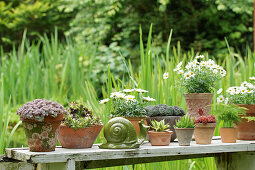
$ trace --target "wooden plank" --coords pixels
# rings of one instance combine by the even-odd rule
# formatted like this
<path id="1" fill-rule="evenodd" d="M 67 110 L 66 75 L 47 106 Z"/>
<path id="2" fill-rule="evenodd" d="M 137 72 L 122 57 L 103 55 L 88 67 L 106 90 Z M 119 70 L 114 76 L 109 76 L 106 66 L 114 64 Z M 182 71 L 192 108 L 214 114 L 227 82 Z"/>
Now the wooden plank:
<path id="1" fill-rule="evenodd" d="M 73 159 L 75 161 L 93 161 L 108 160 L 140 158 L 145 158 L 143 159 L 158 157 L 162 157 L 166 156 L 169 157 L 180 156 L 178 157 L 184 156 L 185 158 L 192 157 L 192 155 L 203 155 L 219 153 L 232 152 L 255 151 L 255 144 L 254 146 L 255 141 L 237 141 L 237 143 L 223 143 L 219 140 L 215 140 L 209 145 L 198 145 L 192 140 L 191 146 L 178 146 L 178 143 L 172 143 L 168 146 L 152 146 L 148 143 L 143 145 L 138 149 L 125 149 L 121 150 L 99 149 L 97 144 L 91 148 L 87 149 L 74 149 L 56 148 L 56 151 L 52 152 L 31 152 L 27 149 L 6 149 L 6 155 L 10 158 L 22 161 L 25 161 L 33 163 L 45 163 L 62 162 L 66 162 L 70 159 Z"/>

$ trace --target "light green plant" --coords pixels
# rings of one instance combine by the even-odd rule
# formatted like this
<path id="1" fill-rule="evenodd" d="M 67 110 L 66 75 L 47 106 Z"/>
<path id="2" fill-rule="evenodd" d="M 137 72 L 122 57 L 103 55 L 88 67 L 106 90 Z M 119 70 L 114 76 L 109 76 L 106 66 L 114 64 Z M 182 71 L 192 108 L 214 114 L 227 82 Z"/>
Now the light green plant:
<path id="1" fill-rule="evenodd" d="M 169 126 L 168 122 L 166 125 L 164 119 L 160 121 L 152 120 L 151 123 L 151 128 L 155 130 L 154 131 L 158 132 L 162 132 L 166 130 Z"/>
<path id="2" fill-rule="evenodd" d="M 175 120 L 176 124 L 174 127 L 177 128 L 194 128 L 196 126 L 194 122 L 196 120 L 194 119 L 193 119 L 187 115 L 184 116 L 179 119 L 181 120 L 176 121 L 178 120 Z"/>
<path id="3" fill-rule="evenodd" d="M 224 104 L 218 103 L 213 105 L 216 106 L 216 110 L 214 110 L 214 112 L 218 117 L 219 121 L 222 121 L 223 123 L 223 127 L 234 127 L 234 124 L 238 125 L 239 123 L 242 119 L 243 118 L 239 117 L 245 115 L 247 109 L 234 104 Z"/>

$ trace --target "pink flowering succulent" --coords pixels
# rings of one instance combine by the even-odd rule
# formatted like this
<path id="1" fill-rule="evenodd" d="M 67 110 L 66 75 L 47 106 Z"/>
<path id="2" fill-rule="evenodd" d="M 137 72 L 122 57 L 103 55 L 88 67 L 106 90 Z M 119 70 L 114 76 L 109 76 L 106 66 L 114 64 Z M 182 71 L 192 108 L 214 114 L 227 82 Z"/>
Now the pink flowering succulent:
<path id="1" fill-rule="evenodd" d="M 40 121 L 40 122 L 44 121 L 44 117 L 47 116 L 57 117 L 59 113 L 60 114 L 66 114 L 67 112 L 62 105 L 56 102 L 51 101 L 44 99 L 36 99 L 31 102 L 28 102 L 21 107 L 17 110 L 17 115 L 19 115 L 21 119 L 22 120 L 27 119 Z"/>
<path id="2" fill-rule="evenodd" d="M 204 114 L 202 108 L 199 108 L 198 114 L 201 116 L 197 118 L 195 118 L 195 122 L 193 123 L 201 123 L 205 124 L 210 123 L 216 123 L 216 119 L 214 115 L 206 116 Z"/>

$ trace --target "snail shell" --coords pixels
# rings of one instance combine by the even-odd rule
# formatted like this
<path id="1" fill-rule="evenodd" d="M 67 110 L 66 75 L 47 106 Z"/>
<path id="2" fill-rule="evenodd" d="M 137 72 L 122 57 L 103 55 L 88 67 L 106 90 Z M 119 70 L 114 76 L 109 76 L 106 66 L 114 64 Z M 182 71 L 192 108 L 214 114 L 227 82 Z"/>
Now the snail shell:
<path id="1" fill-rule="evenodd" d="M 104 130 L 104 136 L 108 143 L 114 143 L 129 144 L 136 143 L 137 141 L 137 136 L 134 127 L 130 121 L 124 118 L 120 117 L 117 117 L 112 119 L 105 125 Z"/>

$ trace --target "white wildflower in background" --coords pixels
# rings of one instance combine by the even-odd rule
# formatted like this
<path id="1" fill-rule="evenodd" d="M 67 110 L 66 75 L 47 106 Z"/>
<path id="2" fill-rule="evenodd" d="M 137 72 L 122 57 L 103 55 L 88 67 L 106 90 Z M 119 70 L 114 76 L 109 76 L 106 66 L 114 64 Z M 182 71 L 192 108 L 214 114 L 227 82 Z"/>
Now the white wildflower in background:
<path id="1" fill-rule="evenodd" d="M 106 99 L 100 100 L 99 104 L 100 103 L 101 104 L 105 104 L 111 99 L 107 98 Z"/>
<path id="2" fill-rule="evenodd" d="M 241 87 L 240 89 L 240 93 L 243 94 L 247 93 L 247 88 L 245 87 Z"/>
<path id="3" fill-rule="evenodd" d="M 120 92 L 114 92 L 110 94 L 110 98 L 117 98 L 117 97 Z"/>
<path id="4" fill-rule="evenodd" d="M 251 77 L 248 79 L 252 80 L 255 80 L 255 77 Z"/>
<path id="5" fill-rule="evenodd" d="M 128 93 L 130 93 L 134 91 L 134 89 L 124 89 L 123 92 Z"/>
<path id="6" fill-rule="evenodd" d="M 245 81 L 241 83 L 241 87 L 247 87 L 248 82 L 246 81 Z"/>
<path id="7" fill-rule="evenodd" d="M 221 87 L 217 92 L 217 94 L 221 94 L 223 90 Z"/>
<path id="8" fill-rule="evenodd" d="M 228 96 L 225 100 L 225 104 L 228 104 L 229 99 Z"/>
<path id="9" fill-rule="evenodd" d="M 216 70 L 215 68 L 213 71 L 214 74 L 217 74 L 218 72 L 217 68 Z"/>
<path id="10" fill-rule="evenodd" d="M 123 93 L 118 93 L 117 96 L 117 98 L 123 99 L 125 96 L 125 94 Z"/>
<path id="11" fill-rule="evenodd" d="M 229 93 L 233 92 L 235 90 L 231 87 L 227 89 L 226 92 Z"/>
<path id="12" fill-rule="evenodd" d="M 217 99 L 217 102 L 220 103 L 224 101 L 224 98 L 222 94 L 221 97 L 220 95 Z"/>
<path id="13" fill-rule="evenodd" d="M 178 73 L 179 74 L 183 74 L 185 72 L 183 70 L 179 70 Z"/>
<path id="14" fill-rule="evenodd" d="M 196 60 L 192 61 L 192 67 L 196 67 L 198 63 L 199 65 L 199 62 L 195 59 Z"/>
<path id="15" fill-rule="evenodd" d="M 184 76 L 186 79 L 190 79 L 191 77 L 190 73 L 188 72 L 187 71 L 184 75 Z"/>
<path id="16" fill-rule="evenodd" d="M 206 61 L 202 61 L 200 64 L 200 66 L 204 67 L 207 66 L 207 62 Z"/>
<path id="17" fill-rule="evenodd" d="M 184 62 L 180 62 L 177 66 L 177 68 L 181 68 L 181 67 L 183 63 Z"/>
<path id="18" fill-rule="evenodd" d="M 220 70 L 220 73 L 222 77 L 225 77 L 226 76 L 226 72 L 223 68 L 223 70 Z"/>
<path id="19" fill-rule="evenodd" d="M 149 97 L 149 96 L 147 97 L 143 97 L 143 100 L 146 101 L 157 101 L 154 99 Z"/>
<path id="20" fill-rule="evenodd" d="M 140 93 L 144 93 L 149 92 L 147 90 L 139 89 L 133 89 L 137 92 Z"/>
<path id="21" fill-rule="evenodd" d="M 129 101 L 133 101 L 135 98 L 136 97 L 132 95 L 129 95 L 125 96 L 125 99 Z"/>
<path id="22" fill-rule="evenodd" d="M 163 74 L 163 79 L 168 79 L 169 74 L 167 73 L 169 72 Z"/>
<path id="23" fill-rule="evenodd" d="M 204 58 L 204 55 L 200 55 L 195 57 L 197 59 L 199 59 L 202 58 L 200 59 Z"/>
<path id="24" fill-rule="evenodd" d="M 194 72 L 190 71 L 189 73 L 191 77 L 194 77 L 195 76 Z"/>

